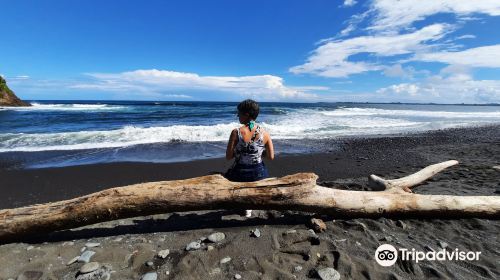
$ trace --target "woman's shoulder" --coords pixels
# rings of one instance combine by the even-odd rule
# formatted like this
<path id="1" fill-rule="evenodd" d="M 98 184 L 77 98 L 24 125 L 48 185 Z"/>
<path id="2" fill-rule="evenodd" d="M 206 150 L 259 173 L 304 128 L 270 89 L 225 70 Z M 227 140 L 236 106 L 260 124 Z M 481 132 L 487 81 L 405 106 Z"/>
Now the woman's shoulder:
<path id="1" fill-rule="evenodd" d="M 259 125 L 258 130 L 259 128 L 258 132 L 260 141 L 262 141 L 263 144 L 265 144 L 269 141 L 270 137 L 270 135 L 264 128 Z"/>
<path id="2" fill-rule="evenodd" d="M 268 131 L 263 127 L 260 125 L 258 125 L 258 128 L 260 133 L 269 135 Z"/>
<path id="3" fill-rule="evenodd" d="M 234 138 L 238 137 L 239 133 L 239 128 L 235 128 L 231 131 L 231 135 L 232 139 L 234 136 Z"/>

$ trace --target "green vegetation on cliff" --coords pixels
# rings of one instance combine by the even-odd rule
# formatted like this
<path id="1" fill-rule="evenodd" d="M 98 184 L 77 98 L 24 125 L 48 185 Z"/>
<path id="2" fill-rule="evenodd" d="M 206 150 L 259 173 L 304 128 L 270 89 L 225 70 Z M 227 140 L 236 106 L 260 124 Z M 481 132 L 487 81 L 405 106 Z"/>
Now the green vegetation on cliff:
<path id="1" fill-rule="evenodd" d="M 28 103 L 23 101 L 17 97 L 14 93 L 7 85 L 6 80 L 2 77 L 0 75 L 0 106 L 32 106 Z"/>
<path id="2" fill-rule="evenodd" d="M 5 93 L 10 94 L 14 94 L 7 85 L 5 80 L 1 75 L 0 77 L 0 98 L 1 96 L 2 98 Z"/>

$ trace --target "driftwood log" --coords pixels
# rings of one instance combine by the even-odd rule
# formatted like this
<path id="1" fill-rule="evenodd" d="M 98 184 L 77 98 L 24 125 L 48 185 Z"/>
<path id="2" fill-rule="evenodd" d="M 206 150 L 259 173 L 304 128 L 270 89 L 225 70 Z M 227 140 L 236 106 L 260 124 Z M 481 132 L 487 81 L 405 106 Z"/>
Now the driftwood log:
<path id="1" fill-rule="evenodd" d="M 396 217 L 401 218 L 418 216 L 454 218 L 471 217 L 483 217 L 495 219 L 500 218 L 500 196 L 471 196 L 423 195 L 411 193 L 411 188 L 446 168 L 458 164 L 454 159 L 429 166 L 416 173 L 400 179 L 388 180 L 372 175 L 368 178 L 371 188 L 379 191 L 353 191 L 333 189 L 316 185 L 317 175 L 310 173 L 300 173 L 279 178 L 271 178 L 255 182 L 245 183 L 232 182 L 219 175 L 212 175 L 183 180 L 144 183 L 109 189 L 73 199 L 18 208 L 0 210 L 0 242 L 5 242 L 11 239 L 18 239 L 23 236 L 73 228 L 105 221 L 171 212 L 217 209 L 260 209 L 293 210 L 329 214 L 339 217 Z"/>

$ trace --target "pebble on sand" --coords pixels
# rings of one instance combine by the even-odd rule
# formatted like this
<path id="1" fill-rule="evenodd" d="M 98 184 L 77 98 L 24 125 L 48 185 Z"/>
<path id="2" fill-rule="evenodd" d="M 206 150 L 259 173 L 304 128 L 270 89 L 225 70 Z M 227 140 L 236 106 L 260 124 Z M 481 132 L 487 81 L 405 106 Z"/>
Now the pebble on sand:
<path id="1" fill-rule="evenodd" d="M 216 232 L 211 234 L 210 234 L 207 239 L 211 242 L 216 243 L 220 242 L 225 239 L 225 234 L 221 232 Z"/>
<path id="2" fill-rule="evenodd" d="M 256 229 L 251 231 L 251 235 L 257 238 L 258 238 L 262 235 L 261 234 L 260 230 L 256 228 Z"/>
<path id="3" fill-rule="evenodd" d="M 222 259 L 221 258 L 220 263 L 223 264 L 227 263 L 231 261 L 231 258 L 230 257 L 226 257 Z"/>
<path id="4" fill-rule="evenodd" d="M 197 250 L 201 248 L 201 243 L 198 241 L 194 241 L 192 242 L 187 245 L 185 250 L 188 251 L 192 251 Z"/>
<path id="5" fill-rule="evenodd" d="M 90 262 L 85 264 L 80 268 L 79 272 L 83 274 L 95 271 L 96 270 L 100 267 L 100 264 L 97 262 Z"/>
<path id="6" fill-rule="evenodd" d="M 87 248 L 91 248 L 100 246 L 102 244 L 95 242 L 87 242 L 89 243 L 85 243 L 85 245 Z"/>
<path id="7" fill-rule="evenodd" d="M 384 237 L 380 239 L 380 241 L 384 241 L 391 242 L 393 241 L 393 238 L 390 236 L 384 236 Z"/>
<path id="8" fill-rule="evenodd" d="M 158 276 L 156 272 L 151 272 L 144 274 L 141 278 L 141 280 L 155 280 L 159 277 Z"/>
<path id="9" fill-rule="evenodd" d="M 340 273 L 333 268 L 327 267 L 329 268 L 324 268 L 317 271 L 319 277 L 323 280 L 340 280 Z"/>
<path id="10" fill-rule="evenodd" d="M 448 243 L 447 243 L 443 241 L 439 241 L 438 244 L 440 247 L 440 248 L 445 249 L 448 247 Z"/>
<path id="11" fill-rule="evenodd" d="M 321 232 L 325 231 L 327 227 L 325 223 L 320 219 L 314 218 L 313 217 L 310 221 L 310 225 L 315 232 Z"/>
<path id="12" fill-rule="evenodd" d="M 86 251 L 84 252 L 80 255 L 80 256 L 77 261 L 79 262 L 83 262 L 87 263 L 90 262 L 90 258 L 96 253 L 93 251 Z"/>
<path id="13" fill-rule="evenodd" d="M 243 277 L 239 274 L 235 274 L 234 278 L 236 279 L 240 279 Z"/>
<path id="14" fill-rule="evenodd" d="M 209 273 L 213 275 L 214 274 L 220 274 L 222 272 L 220 268 L 218 267 L 214 268 L 213 268 L 211 272 Z"/>
<path id="15" fill-rule="evenodd" d="M 396 224 L 397 226 L 405 230 L 407 229 L 407 227 L 406 223 L 402 222 L 404 221 L 398 220 L 397 219 Z"/>
<path id="16" fill-rule="evenodd" d="M 76 262 L 77 262 L 80 257 L 81 256 L 77 256 L 67 262 L 67 265 L 70 265 Z"/>
<path id="17" fill-rule="evenodd" d="M 163 258 L 161 259 L 165 259 L 168 256 L 170 252 L 169 249 L 164 249 L 166 250 L 160 250 L 158 253 L 158 257 Z"/>

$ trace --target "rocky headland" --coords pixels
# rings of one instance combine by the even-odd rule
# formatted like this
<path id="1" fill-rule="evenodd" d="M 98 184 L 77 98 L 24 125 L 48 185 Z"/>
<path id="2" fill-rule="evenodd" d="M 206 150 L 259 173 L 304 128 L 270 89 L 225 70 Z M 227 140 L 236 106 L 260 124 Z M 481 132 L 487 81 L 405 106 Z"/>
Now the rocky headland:
<path id="1" fill-rule="evenodd" d="M 15 95 L 13 91 L 8 87 L 6 82 L 4 78 L 0 76 L 0 106 L 11 106 L 16 107 L 27 106 L 31 106 L 32 105 L 27 102 L 23 101 Z"/>

